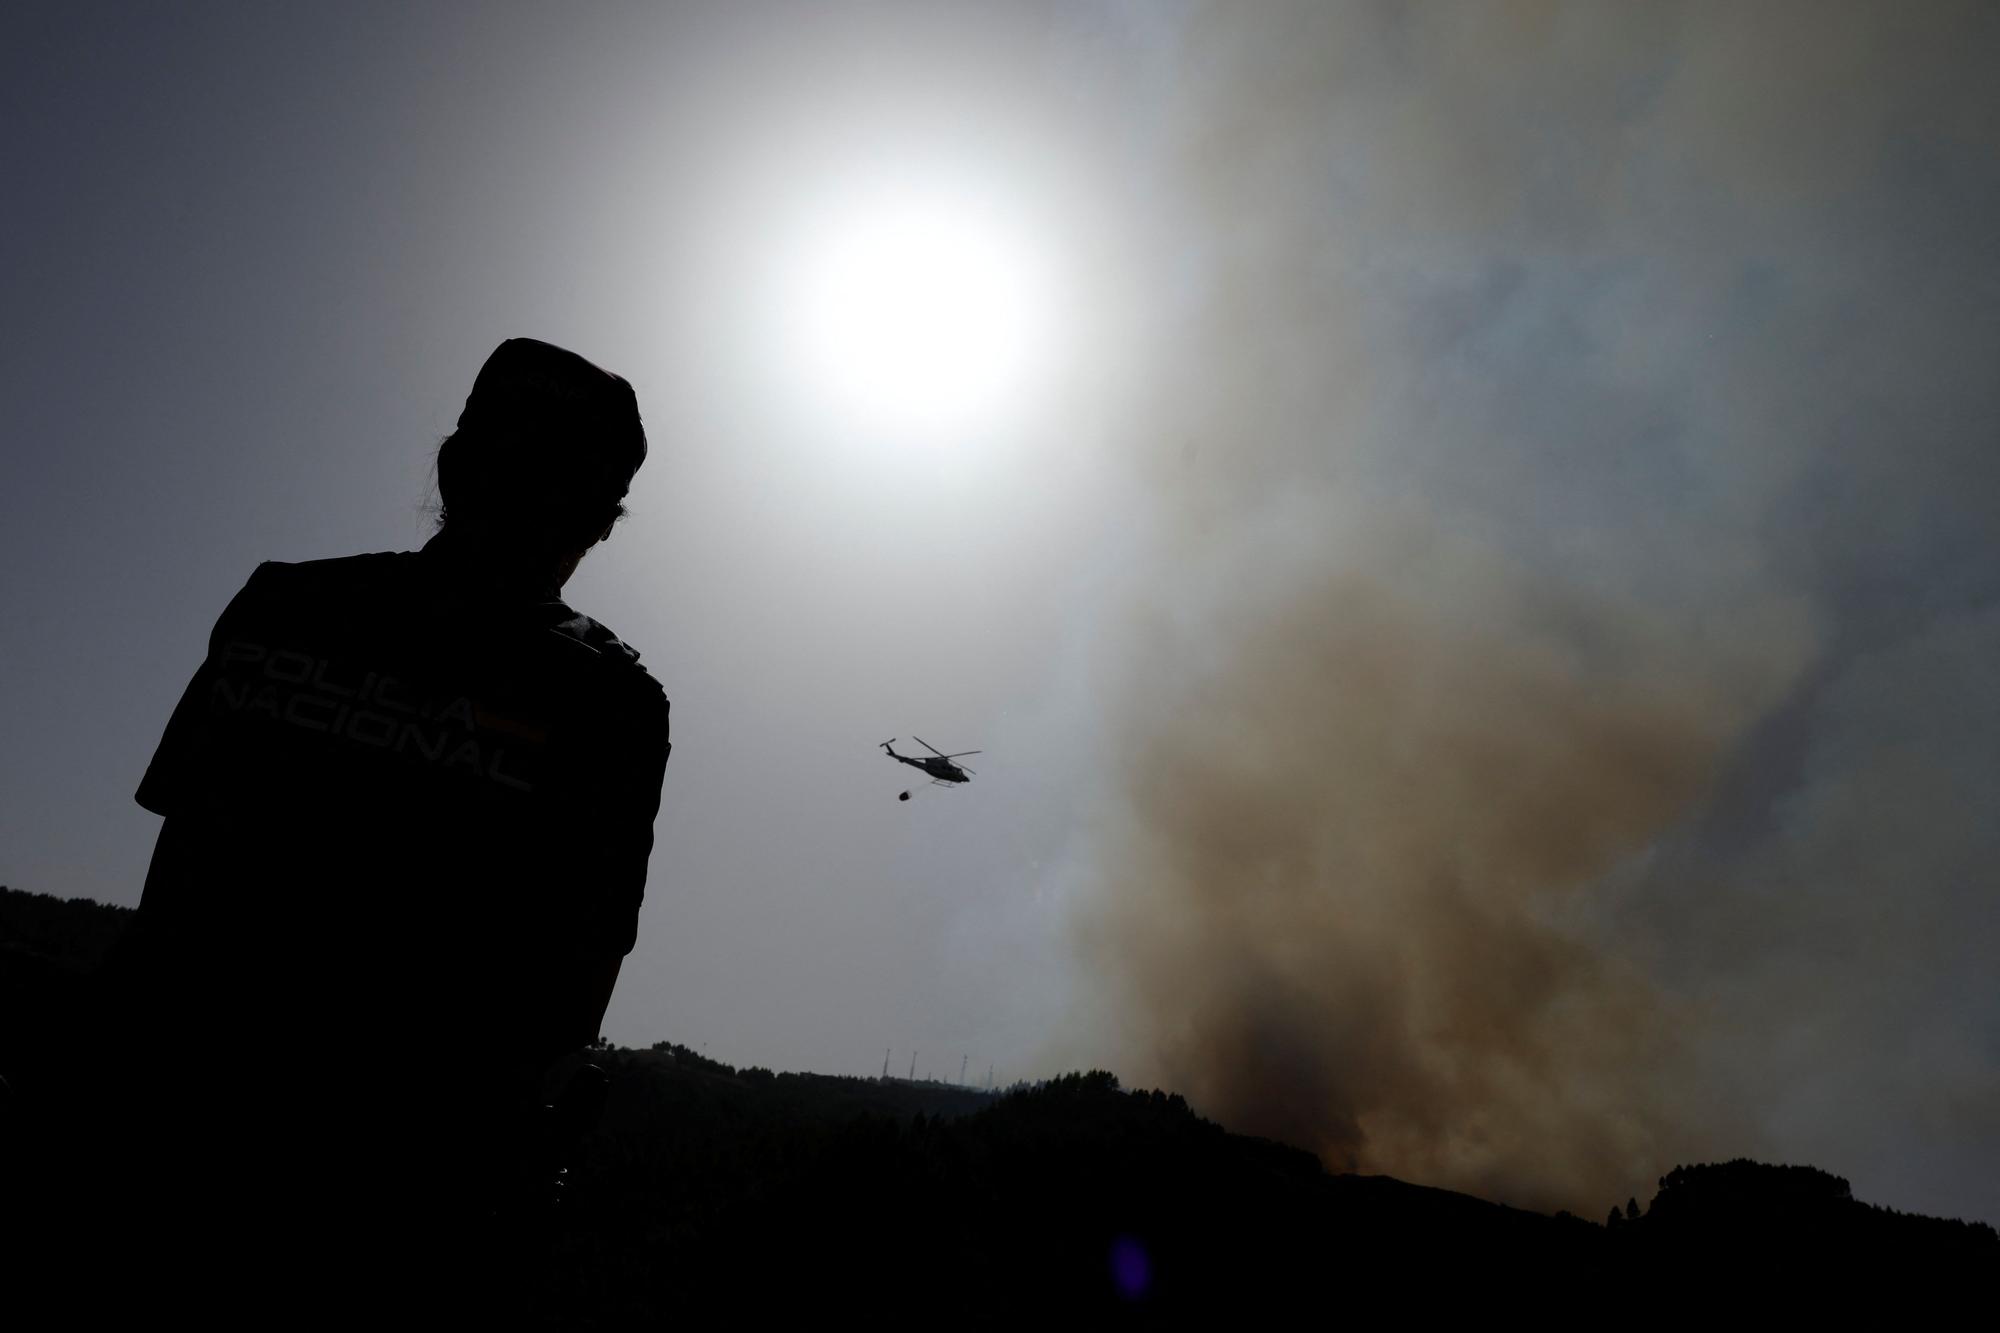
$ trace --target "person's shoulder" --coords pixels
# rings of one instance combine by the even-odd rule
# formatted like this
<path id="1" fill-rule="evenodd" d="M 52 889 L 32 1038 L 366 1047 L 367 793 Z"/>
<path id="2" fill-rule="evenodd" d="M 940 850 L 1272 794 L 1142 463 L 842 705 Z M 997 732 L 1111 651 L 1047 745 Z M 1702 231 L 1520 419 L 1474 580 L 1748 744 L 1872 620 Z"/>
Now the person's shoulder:
<path id="1" fill-rule="evenodd" d="M 664 688 L 641 662 L 639 649 L 622 639 L 605 624 L 564 604 L 556 604 L 556 620 L 549 626 L 550 632 L 578 648 L 586 650 L 600 667 L 625 685 L 648 695 L 664 698 Z"/>
<path id="2" fill-rule="evenodd" d="M 299 562 L 266 561 L 257 566 L 224 613 L 224 621 L 292 622 L 350 613 L 356 608 L 375 602 L 391 589 L 406 582 L 413 568 L 408 553 L 387 552 Z"/>
<path id="3" fill-rule="evenodd" d="M 411 552 L 377 552 L 298 562 L 265 561 L 253 571 L 248 586 L 252 589 L 292 593 L 316 590 L 342 590 L 371 587 L 407 578 L 415 571 L 418 554 Z"/>

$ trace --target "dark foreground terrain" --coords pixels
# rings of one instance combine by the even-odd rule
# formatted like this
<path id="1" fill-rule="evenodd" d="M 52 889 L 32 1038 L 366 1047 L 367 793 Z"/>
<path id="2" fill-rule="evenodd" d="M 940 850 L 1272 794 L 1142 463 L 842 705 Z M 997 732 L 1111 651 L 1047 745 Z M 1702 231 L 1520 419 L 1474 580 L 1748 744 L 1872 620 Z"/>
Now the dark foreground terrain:
<path id="1" fill-rule="evenodd" d="M 1532 1213 L 1384 1177 L 1329 1174 L 1305 1151 L 1227 1132 L 1166 1092 L 1123 1090 L 1109 1073 L 1074 1074 L 996 1096 L 945 1085 L 738 1070 L 664 1043 L 649 1050 L 599 1049 L 592 1059 L 612 1077 L 603 1116 L 577 1146 L 561 1205 L 545 1212 L 513 1309 L 523 1322 L 609 1328 L 719 1315 L 744 1324 L 860 1319 L 893 1327 L 927 1324 L 1215 1323 L 1317 1309 L 1304 1323 L 1393 1308 L 1402 1318 L 1461 1308 L 1573 1322 L 1753 1296 L 1796 1308 L 1868 1296 L 1923 1308 L 2000 1274 L 2000 1243 L 1991 1227 L 1901 1214 L 1853 1200 L 1845 1181 L 1816 1169 L 1736 1162 L 1678 1167 L 1660 1180 L 1650 1202 L 1608 1222 Z M 0 890 L 0 1067 L 13 1087 L 6 1125 L 17 1151 L 46 1071 L 61 1066 L 65 1013 L 130 913 Z"/>

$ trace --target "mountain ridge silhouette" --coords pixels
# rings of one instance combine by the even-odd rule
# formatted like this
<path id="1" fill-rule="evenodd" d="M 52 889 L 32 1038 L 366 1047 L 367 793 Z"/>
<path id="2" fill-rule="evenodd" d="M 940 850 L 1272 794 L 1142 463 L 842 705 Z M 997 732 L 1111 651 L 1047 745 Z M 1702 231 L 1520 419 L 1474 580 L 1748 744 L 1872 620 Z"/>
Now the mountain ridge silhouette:
<path id="1" fill-rule="evenodd" d="M 1856 1201 L 1846 1180 L 1816 1168 L 1737 1161 L 1676 1165 L 1642 1210 L 1635 1196 L 1606 1223 L 1534 1212 L 1386 1176 L 1330 1173 L 1305 1149 L 1226 1131 L 1169 1091 L 1126 1089 L 1106 1070 L 1074 1073 L 993 1093 L 948 1084 L 738 1068 L 666 1041 L 638 1049 L 600 1042 L 588 1058 L 611 1076 L 602 1116 L 573 1152 L 561 1202 L 543 1219 L 530 1306 L 552 1326 L 614 1326 L 747 1302 L 758 1312 L 818 1316 L 854 1303 L 986 1326 L 1050 1313 L 1145 1325 L 1199 1322 L 1288 1307 L 1361 1282 L 1456 1306 L 1549 1281 L 1569 1293 L 1778 1289 L 1812 1274 L 1836 1274 L 1846 1289 L 1939 1291 L 2000 1272 L 2000 1240 L 1990 1225 L 1902 1213 Z M 71 1006 L 86 1005 L 90 980 L 133 912 L 0 888 L 0 1071 L 10 1079 L 9 1131 L 33 1137 L 35 1104 L 77 1051 Z"/>

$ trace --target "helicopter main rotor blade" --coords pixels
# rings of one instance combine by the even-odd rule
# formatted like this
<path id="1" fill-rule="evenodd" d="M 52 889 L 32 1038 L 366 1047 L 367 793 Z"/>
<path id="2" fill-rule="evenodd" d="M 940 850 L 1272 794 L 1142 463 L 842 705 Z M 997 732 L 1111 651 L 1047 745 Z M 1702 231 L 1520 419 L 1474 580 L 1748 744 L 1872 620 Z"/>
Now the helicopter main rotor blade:
<path id="1" fill-rule="evenodd" d="M 943 757 L 943 752 L 934 747 L 920 737 L 916 737 L 913 733 L 913 739 L 917 740 L 919 744 L 924 745 L 926 749 L 931 750 L 933 754 Z"/>
<path id="2" fill-rule="evenodd" d="M 958 752 L 957 754 L 942 756 L 948 759 L 954 759 L 962 756 L 980 754 L 984 752 L 975 750 L 967 752 Z"/>

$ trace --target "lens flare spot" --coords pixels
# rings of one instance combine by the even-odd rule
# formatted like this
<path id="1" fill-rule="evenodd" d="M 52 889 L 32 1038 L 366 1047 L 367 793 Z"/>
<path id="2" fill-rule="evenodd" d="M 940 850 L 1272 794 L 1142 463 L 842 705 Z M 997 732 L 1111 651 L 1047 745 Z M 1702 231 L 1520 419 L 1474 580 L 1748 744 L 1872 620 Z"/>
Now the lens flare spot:
<path id="1" fill-rule="evenodd" d="M 1133 1237 L 1119 1237 L 1111 1246 L 1110 1263 L 1113 1282 L 1120 1295 L 1127 1300 L 1137 1300 L 1146 1294 L 1152 1284 L 1152 1265 L 1144 1246 Z"/>

